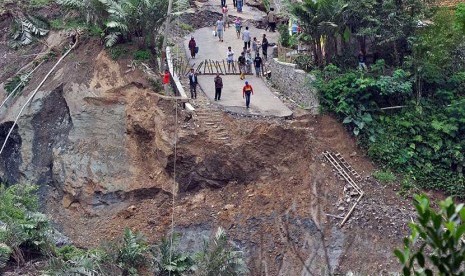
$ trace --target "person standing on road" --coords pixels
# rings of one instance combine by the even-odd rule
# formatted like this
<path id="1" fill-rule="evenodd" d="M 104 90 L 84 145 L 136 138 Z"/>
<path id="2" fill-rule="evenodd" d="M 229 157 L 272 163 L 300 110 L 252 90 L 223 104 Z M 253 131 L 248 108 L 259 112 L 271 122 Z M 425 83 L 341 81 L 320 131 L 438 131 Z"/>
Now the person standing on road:
<path id="1" fill-rule="evenodd" d="M 236 34 L 238 39 L 240 38 L 240 34 L 242 26 L 242 25 L 241 21 L 239 17 L 237 17 L 234 22 L 235 30 L 236 30 Z"/>
<path id="2" fill-rule="evenodd" d="M 246 108 L 249 108 L 250 102 L 250 98 L 252 94 L 253 96 L 253 89 L 251 85 L 249 85 L 248 81 L 245 81 L 245 86 L 243 88 L 243 98 L 247 99 L 246 100 Z"/>
<path id="3" fill-rule="evenodd" d="M 223 87 L 223 83 L 219 73 L 217 73 L 215 79 L 214 77 L 215 91 L 215 101 L 220 100 L 221 96 L 221 91 Z"/>
<path id="4" fill-rule="evenodd" d="M 254 60 L 254 64 L 257 78 L 258 77 L 260 77 L 261 70 L 263 63 L 262 59 L 259 54 L 258 52 Z"/>
<path id="5" fill-rule="evenodd" d="M 196 46 L 196 42 L 193 36 L 192 36 L 189 42 L 188 46 L 190 51 L 191 57 L 191 58 L 195 58 L 196 52 L 195 54 Z"/>
<path id="6" fill-rule="evenodd" d="M 256 37 L 254 37 L 252 43 L 252 49 L 254 53 L 255 58 L 259 52 L 259 45 Z"/>
<path id="7" fill-rule="evenodd" d="M 222 9 L 223 17 L 223 19 L 225 27 L 227 26 L 225 25 L 227 25 L 229 29 L 230 25 L 230 24 L 228 16 L 228 10 L 227 5 L 224 5 Z"/>
<path id="8" fill-rule="evenodd" d="M 169 94 L 170 75 L 170 74 L 168 69 L 165 69 L 165 72 L 160 74 L 162 78 L 162 81 L 164 89 L 165 95 L 168 96 Z"/>
<path id="9" fill-rule="evenodd" d="M 242 81 L 245 77 L 246 65 L 246 61 L 245 54 L 246 53 L 242 52 L 238 59 L 239 68 L 240 74 L 240 78 Z"/>
<path id="10" fill-rule="evenodd" d="M 237 6 L 237 0 L 233 0 L 233 8 L 236 8 Z"/>
<path id="11" fill-rule="evenodd" d="M 270 28 L 272 32 L 275 32 L 276 26 L 276 15 L 274 11 L 274 8 L 270 8 L 270 10 L 267 16 L 268 23 Z"/>
<path id="12" fill-rule="evenodd" d="M 244 48 L 250 48 L 251 35 L 250 34 L 249 27 L 246 27 L 242 35 L 242 39 L 244 42 Z"/>
<path id="13" fill-rule="evenodd" d="M 216 23 L 216 31 L 220 42 L 223 42 L 224 23 L 221 17 Z"/>
<path id="14" fill-rule="evenodd" d="M 267 60 L 267 55 L 268 41 L 266 37 L 266 34 L 263 34 L 263 37 L 261 45 L 262 49 L 262 52 L 264 56 L 264 59 Z"/>
<path id="15" fill-rule="evenodd" d="M 196 89 L 198 82 L 197 74 L 194 72 L 194 68 L 191 68 L 188 77 L 189 77 L 190 91 L 191 95 L 191 99 L 196 99 L 197 97 Z"/>
<path id="16" fill-rule="evenodd" d="M 226 5 L 226 0 L 221 0 L 221 7 L 227 6 Z"/>
<path id="17" fill-rule="evenodd" d="M 246 59 L 246 73 L 248 74 L 252 74 L 252 67 L 253 61 L 250 49 L 247 49 L 245 57 Z"/>
<path id="18" fill-rule="evenodd" d="M 237 1 L 236 5 L 237 3 L 237 12 L 241 13 L 242 11 L 243 4 L 243 0 L 235 0 Z"/>
<path id="19" fill-rule="evenodd" d="M 228 48 L 226 60 L 227 60 L 228 68 L 228 72 L 231 72 L 231 64 L 235 63 L 234 62 L 234 53 L 231 48 L 230 45 Z"/>

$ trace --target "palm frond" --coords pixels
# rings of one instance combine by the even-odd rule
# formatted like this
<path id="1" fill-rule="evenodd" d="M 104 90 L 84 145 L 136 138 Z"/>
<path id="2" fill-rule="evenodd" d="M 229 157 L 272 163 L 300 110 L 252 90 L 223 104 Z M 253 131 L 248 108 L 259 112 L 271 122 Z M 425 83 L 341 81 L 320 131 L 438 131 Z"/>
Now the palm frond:
<path id="1" fill-rule="evenodd" d="M 57 3 L 66 7 L 73 8 L 81 8 L 85 6 L 85 1 L 81 0 L 56 0 Z"/>
<path id="2" fill-rule="evenodd" d="M 113 32 L 109 34 L 105 37 L 105 45 L 106 47 L 110 47 L 114 46 L 117 42 L 121 34 L 120 32 Z"/>

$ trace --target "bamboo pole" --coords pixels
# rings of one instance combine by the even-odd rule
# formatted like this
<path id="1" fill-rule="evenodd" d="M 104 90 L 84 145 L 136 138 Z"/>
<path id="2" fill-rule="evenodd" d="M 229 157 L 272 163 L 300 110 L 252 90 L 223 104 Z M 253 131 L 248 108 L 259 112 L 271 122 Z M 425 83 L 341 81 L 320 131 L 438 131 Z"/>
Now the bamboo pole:
<path id="1" fill-rule="evenodd" d="M 341 223 L 340 222 L 340 226 L 341 228 L 350 216 L 354 210 L 356 206 L 360 200 L 363 196 L 364 195 L 363 190 L 357 200 L 349 211 L 346 215 Z"/>

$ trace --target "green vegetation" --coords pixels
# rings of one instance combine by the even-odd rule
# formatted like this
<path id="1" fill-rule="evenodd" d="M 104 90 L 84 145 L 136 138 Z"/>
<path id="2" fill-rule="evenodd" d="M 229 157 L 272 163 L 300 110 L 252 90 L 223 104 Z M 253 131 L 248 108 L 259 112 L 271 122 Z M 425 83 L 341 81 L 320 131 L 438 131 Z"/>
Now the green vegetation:
<path id="1" fill-rule="evenodd" d="M 26 262 L 25 253 L 27 251 L 28 255 L 49 252 L 50 248 L 50 244 L 48 236 L 49 230 L 48 219 L 42 214 L 37 212 L 38 206 L 38 201 L 34 194 L 37 187 L 30 185 L 17 185 L 9 187 L 0 184 L 0 220 L 2 223 L 0 226 L 0 267 L 6 265 L 6 260 L 13 259 L 17 264 L 22 265 Z"/>
<path id="2" fill-rule="evenodd" d="M 463 204 L 455 204 L 450 197 L 439 203 L 439 210 L 435 211 L 430 205 L 429 199 L 425 196 L 416 196 L 414 205 L 417 211 L 417 222 L 410 224 L 411 233 L 408 237 L 404 239 L 404 248 L 393 251 L 403 266 L 402 275 L 464 275 L 465 249 L 463 235 L 465 232 L 465 210 Z"/>
<path id="3" fill-rule="evenodd" d="M 194 30 L 194 29 L 191 25 L 183 23 L 184 22 L 180 22 L 179 25 L 179 27 L 183 30 L 190 32 L 193 32 Z"/>
<path id="4" fill-rule="evenodd" d="M 373 173 L 373 177 L 379 181 L 385 183 L 392 183 L 396 181 L 396 177 L 391 171 L 387 170 L 385 171 L 377 171 Z"/>
<path id="5" fill-rule="evenodd" d="M 15 76 L 10 80 L 5 83 L 4 87 L 8 94 L 12 93 L 13 92 L 16 94 L 20 93 L 27 84 L 29 81 L 29 77 L 27 73 L 26 74 Z"/>
<path id="6" fill-rule="evenodd" d="M 138 275 L 142 272 L 154 271 L 158 275 L 244 275 L 246 268 L 243 259 L 242 253 L 233 249 L 224 231 L 220 227 L 211 241 L 205 241 L 203 250 L 193 255 L 178 250 L 179 234 L 174 234 L 172 246 L 169 238 L 163 238 L 159 245 L 150 245 L 140 233 L 125 229 L 123 235 L 118 239 L 104 246 L 94 249 L 81 249 L 71 245 L 67 245 L 57 248 L 53 243 L 51 238 L 53 232 L 45 215 L 38 212 L 38 200 L 35 194 L 37 187 L 30 185 L 16 185 L 8 187 L 0 184 L 0 274 L 7 267 L 13 265 L 23 265 L 28 261 L 35 258 L 47 259 L 47 266 L 43 272 L 47 275 Z"/>
<path id="7" fill-rule="evenodd" d="M 61 18 L 56 18 L 58 19 L 51 20 L 50 23 L 51 28 L 55 30 L 67 30 L 80 28 L 84 28 L 86 27 L 86 23 L 82 19 L 76 18 L 65 19 Z"/>
<path id="8" fill-rule="evenodd" d="M 159 30 L 165 20 L 168 1 L 152 0 L 123 0 L 119 1 L 111 0 L 55 0 L 65 7 L 76 10 L 86 19 L 87 24 L 97 26 L 103 30 L 105 34 L 105 45 L 110 48 L 119 42 L 123 42 L 132 41 L 135 37 L 144 41 L 143 45 L 149 45 L 149 47 L 154 47 L 158 37 L 160 36 Z"/>
<path id="9" fill-rule="evenodd" d="M 151 54 L 149 50 L 138 50 L 133 53 L 133 59 L 135 60 L 139 60 L 143 61 L 148 60 L 151 58 Z"/>
<path id="10" fill-rule="evenodd" d="M 119 45 L 112 47 L 109 51 L 110 55 L 113 60 L 117 60 L 125 56 L 129 53 L 129 51 L 125 45 Z"/>
<path id="11" fill-rule="evenodd" d="M 43 7 L 47 5 L 52 1 L 50 0 L 30 0 L 30 5 L 33 7 Z"/>
<path id="12" fill-rule="evenodd" d="M 305 35 L 310 36 L 310 46 L 313 52 L 312 66 L 309 61 L 299 57 L 301 68 L 318 68 L 316 86 L 319 90 L 322 109 L 334 113 L 357 138 L 359 143 L 384 170 L 403 175 L 402 190 L 418 187 L 445 191 L 450 194 L 465 197 L 465 179 L 462 172 L 465 162 L 465 38 L 465 5 L 459 5 L 456 11 L 429 8 L 422 1 L 414 0 L 405 3 L 397 1 L 351 0 L 326 0 L 316 1 L 306 0 L 303 5 L 292 5 L 292 12 L 298 18 Z M 374 60 L 367 71 L 356 70 L 358 49 L 364 51 L 368 43 Z"/>
<path id="13" fill-rule="evenodd" d="M 213 240 L 204 242 L 204 246 L 202 251 L 196 254 L 195 258 L 197 262 L 196 271 L 197 275 L 208 275 L 226 276 L 245 275 L 247 271 L 242 255 L 243 255 L 242 251 L 234 251 L 228 240 L 226 234 L 221 227 L 217 231 Z"/>
<path id="14" fill-rule="evenodd" d="M 46 35 L 49 31 L 49 26 L 47 22 L 45 22 L 37 17 L 29 16 L 19 18 L 15 18 L 14 22 L 11 29 L 11 34 L 10 47 L 15 48 L 31 44 L 34 40 L 35 37 L 41 37 Z"/>

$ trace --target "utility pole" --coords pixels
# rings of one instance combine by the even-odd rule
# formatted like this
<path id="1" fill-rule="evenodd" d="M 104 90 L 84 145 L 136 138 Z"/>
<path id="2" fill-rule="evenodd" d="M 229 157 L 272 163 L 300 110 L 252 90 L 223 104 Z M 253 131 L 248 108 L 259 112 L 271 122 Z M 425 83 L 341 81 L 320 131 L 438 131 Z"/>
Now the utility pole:
<path id="1" fill-rule="evenodd" d="M 173 0 L 167 0 L 169 1 L 168 6 L 167 17 L 167 21 L 166 21 L 164 37 L 162 47 L 162 55 L 161 64 L 162 68 L 160 68 L 163 72 L 165 68 L 166 58 L 166 50 L 167 42 L 170 30 L 170 24 L 172 9 Z"/>

